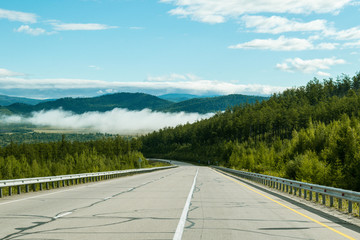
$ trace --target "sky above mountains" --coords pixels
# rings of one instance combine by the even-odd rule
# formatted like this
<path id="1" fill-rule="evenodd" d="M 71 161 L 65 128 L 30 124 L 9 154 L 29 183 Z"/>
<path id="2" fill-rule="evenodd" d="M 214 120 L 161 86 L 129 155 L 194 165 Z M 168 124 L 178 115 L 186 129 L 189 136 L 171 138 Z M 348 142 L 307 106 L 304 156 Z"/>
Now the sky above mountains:
<path id="1" fill-rule="evenodd" d="M 322 79 L 331 77 L 335 79 L 340 74 L 353 75 L 360 70 L 360 1 L 352 0 L 314 0 L 310 1 L 286 0 L 120 0 L 54 0 L 50 1 L 30 0 L 1 0 L 0 8 L 0 94 L 37 98 L 54 98 L 70 96 L 88 96 L 125 91 L 130 92 L 143 92 L 157 95 L 169 93 L 212 94 L 227 94 L 236 93 L 256 95 L 265 95 L 281 91 L 288 87 L 302 86 L 315 77 Z"/>

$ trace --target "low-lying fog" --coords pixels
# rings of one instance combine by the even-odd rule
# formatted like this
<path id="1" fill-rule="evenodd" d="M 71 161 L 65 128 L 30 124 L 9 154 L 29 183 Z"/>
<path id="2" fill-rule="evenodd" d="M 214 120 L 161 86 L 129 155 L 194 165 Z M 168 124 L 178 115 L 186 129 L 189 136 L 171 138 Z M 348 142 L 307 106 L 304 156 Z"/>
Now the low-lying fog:
<path id="1" fill-rule="evenodd" d="M 215 114 L 211 113 L 207 114 L 189 113 L 180 112 L 178 113 L 172 113 L 154 112 L 148 109 L 146 109 L 139 111 L 132 111 L 116 108 L 111 111 L 105 112 L 89 112 L 81 114 L 75 114 L 71 112 L 62 110 L 63 109 L 35 112 L 34 112 L 28 117 L 24 117 L 16 115 L 8 116 L 1 116 L 1 122 L 8 124 L 31 124 L 37 126 L 50 127 L 62 129 L 72 129 L 76 130 L 81 129 L 89 129 L 90 131 L 115 134 L 134 134 L 151 132 L 166 127 L 173 127 L 181 124 L 192 123 L 202 119 L 209 118 Z"/>

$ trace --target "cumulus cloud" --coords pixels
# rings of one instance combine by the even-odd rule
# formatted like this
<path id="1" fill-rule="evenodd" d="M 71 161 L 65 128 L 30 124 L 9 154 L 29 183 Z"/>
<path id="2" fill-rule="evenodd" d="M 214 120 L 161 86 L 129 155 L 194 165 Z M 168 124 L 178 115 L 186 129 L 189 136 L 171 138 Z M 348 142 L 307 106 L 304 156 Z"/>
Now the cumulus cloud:
<path id="1" fill-rule="evenodd" d="M 344 44 L 344 47 L 355 48 L 360 48 L 360 41 L 355 41 L 357 42 L 349 42 Z"/>
<path id="2" fill-rule="evenodd" d="M 322 31 L 327 29 L 327 20 L 316 20 L 304 23 L 294 20 L 290 20 L 286 18 L 277 16 L 266 17 L 262 16 L 251 16 L 247 15 L 240 18 L 244 21 L 247 28 L 255 28 L 255 32 L 261 33 L 265 33 L 278 34 L 286 32 L 312 31 Z"/>
<path id="3" fill-rule="evenodd" d="M 285 51 L 294 51 L 313 50 L 317 49 L 326 50 L 331 50 L 335 49 L 338 44 L 336 43 L 322 43 L 314 45 L 310 39 L 290 38 L 286 38 L 285 36 L 281 36 L 276 39 L 255 39 L 251 41 L 234 45 L 229 46 L 230 49 L 258 49 L 262 50 Z"/>
<path id="4" fill-rule="evenodd" d="M 105 30 L 110 29 L 117 28 L 119 27 L 113 26 L 109 26 L 104 24 L 92 23 L 84 23 L 86 24 L 80 23 L 62 23 L 54 22 L 52 23 L 51 23 L 56 31 L 73 31 L 86 30 L 90 31 L 99 30 Z"/>
<path id="5" fill-rule="evenodd" d="M 14 30 L 17 32 L 21 32 L 32 35 L 36 36 L 45 34 L 47 33 L 45 29 L 39 28 L 32 28 L 28 25 L 22 25 L 17 29 Z"/>
<path id="6" fill-rule="evenodd" d="M 309 1 L 287 0 L 236 0 L 230 1 L 208 0 L 194 0 L 190 1 L 178 0 L 160 0 L 160 2 L 169 3 L 175 5 L 176 7 L 168 12 L 169 14 L 194 20 L 207 23 L 222 23 L 226 21 L 230 18 L 236 18 L 242 15 L 248 14 L 265 13 L 285 13 L 298 14 L 321 13 L 331 13 L 336 14 L 345 6 L 351 3 L 351 0 L 317 0 Z"/>
<path id="7" fill-rule="evenodd" d="M 281 70 L 283 71 L 294 72 L 313 73 L 317 73 L 317 75 L 322 76 L 326 76 L 326 77 L 330 76 L 330 74 L 319 70 L 330 69 L 331 66 L 341 64 L 346 64 L 345 60 L 341 59 L 337 59 L 336 57 L 331 57 L 333 58 L 316 59 L 304 60 L 300 58 L 288 59 L 285 60 L 285 62 L 277 64 L 276 67 Z"/>
<path id="8" fill-rule="evenodd" d="M 333 29 L 331 29 L 324 31 L 324 35 L 330 37 L 331 37 L 337 40 L 353 40 L 360 39 L 360 26 L 359 26 L 339 31 L 337 31 Z"/>
<path id="9" fill-rule="evenodd" d="M 28 13 L 16 11 L 14 11 L 3 9 L 0 8 L 0 19 L 7 19 L 11 21 L 16 21 L 26 23 L 36 23 L 37 21 L 37 15 L 32 13 Z"/>
<path id="10" fill-rule="evenodd" d="M 3 123 L 21 123 L 30 124 L 38 126 L 47 126 L 59 129 L 64 129 L 85 130 L 95 132 L 118 134 L 131 134 L 146 133 L 166 127 L 174 127 L 181 124 L 191 123 L 214 116 L 211 114 L 186 113 L 182 112 L 178 113 L 172 113 L 154 112 L 148 109 L 145 109 L 141 111 L 130 111 L 126 109 L 120 109 L 116 108 L 111 111 L 102 113 L 98 112 L 89 112 L 82 114 L 74 114 L 68 111 L 64 111 L 60 109 L 47 111 L 34 112 L 30 117 L 12 116 L 2 116 L 0 118 Z"/>

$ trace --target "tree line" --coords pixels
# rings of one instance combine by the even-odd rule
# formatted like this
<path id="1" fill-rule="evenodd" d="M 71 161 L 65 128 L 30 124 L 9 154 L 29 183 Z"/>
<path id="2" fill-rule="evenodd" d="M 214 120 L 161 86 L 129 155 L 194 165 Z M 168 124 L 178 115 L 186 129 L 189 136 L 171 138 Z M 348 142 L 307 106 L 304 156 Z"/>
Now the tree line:
<path id="1" fill-rule="evenodd" d="M 149 163 L 138 150 L 141 148 L 141 141 L 134 139 L 125 139 L 121 137 L 111 137 L 82 142 L 78 141 L 68 141 L 67 141 L 64 135 L 60 141 L 37 143 L 22 143 L 20 144 L 12 142 L 8 145 L 0 148 L 0 179 L 12 179 L 34 177 L 81 173 L 88 172 L 94 172 L 127 169 L 140 167 L 137 159 L 142 158 L 141 167 L 148 167 Z"/>
<path id="2" fill-rule="evenodd" d="M 197 161 L 205 163 L 218 164 L 233 168 L 285 177 L 292 179 L 360 191 L 360 137 L 359 133 L 360 109 L 360 72 L 352 77 L 343 74 L 335 80 L 331 78 L 321 81 L 315 78 L 305 86 L 286 90 L 278 94 L 274 94 L 266 101 L 258 102 L 254 104 L 245 104 L 230 108 L 222 113 L 217 113 L 213 118 L 171 128 L 165 128 L 147 135 L 141 138 L 143 144 L 142 151 L 146 156 L 171 158 L 180 160 Z"/>

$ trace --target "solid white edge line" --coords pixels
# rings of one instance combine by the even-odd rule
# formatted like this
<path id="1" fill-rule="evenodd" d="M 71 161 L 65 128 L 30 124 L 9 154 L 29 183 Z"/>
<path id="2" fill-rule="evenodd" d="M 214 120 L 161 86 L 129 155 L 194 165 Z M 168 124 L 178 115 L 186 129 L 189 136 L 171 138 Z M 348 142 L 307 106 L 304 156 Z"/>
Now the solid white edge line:
<path id="1" fill-rule="evenodd" d="M 193 183 L 188 196 L 180 219 L 175 233 L 173 239 L 174 240 L 181 240 L 185 225 L 189 209 L 192 197 L 194 190 L 199 169 L 197 169 L 196 174 L 194 178 Z"/>

